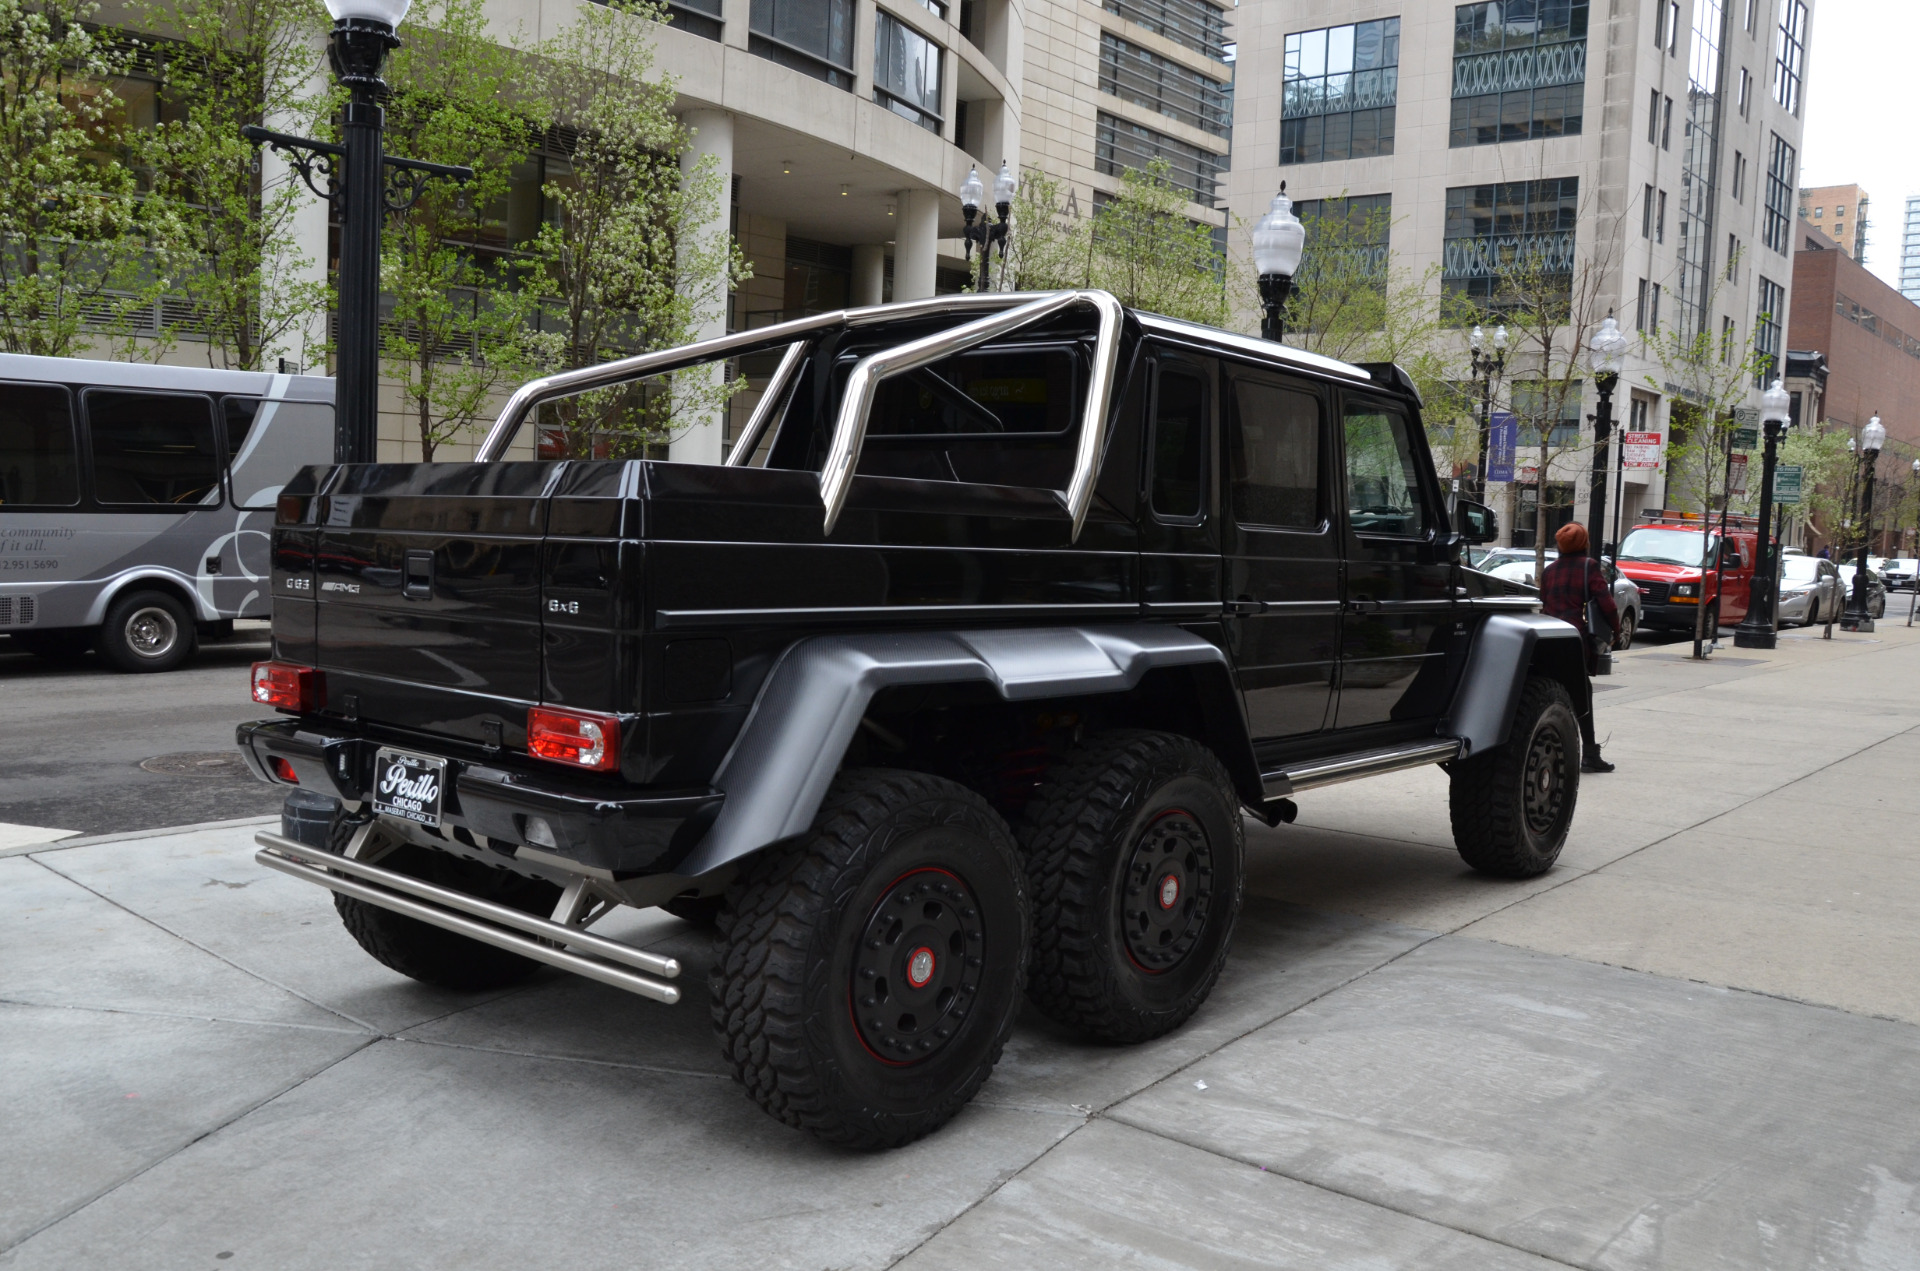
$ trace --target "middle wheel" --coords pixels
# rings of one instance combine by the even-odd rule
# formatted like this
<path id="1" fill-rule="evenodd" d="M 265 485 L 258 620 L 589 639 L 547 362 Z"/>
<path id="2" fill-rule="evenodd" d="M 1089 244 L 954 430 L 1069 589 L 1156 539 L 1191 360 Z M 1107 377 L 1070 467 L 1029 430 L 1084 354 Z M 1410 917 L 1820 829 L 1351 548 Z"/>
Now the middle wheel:
<path id="1" fill-rule="evenodd" d="M 1051 770 L 1019 827 L 1034 910 L 1034 936 L 1027 995 L 1047 1015 L 1096 1038 L 1117 1043 L 1145 1041 L 1177 1028 L 1206 1000 L 1223 967 L 1242 899 L 1244 843 L 1238 799 L 1226 771 L 1211 751 L 1192 739 L 1168 733 L 1120 730 L 1093 735 Z"/>

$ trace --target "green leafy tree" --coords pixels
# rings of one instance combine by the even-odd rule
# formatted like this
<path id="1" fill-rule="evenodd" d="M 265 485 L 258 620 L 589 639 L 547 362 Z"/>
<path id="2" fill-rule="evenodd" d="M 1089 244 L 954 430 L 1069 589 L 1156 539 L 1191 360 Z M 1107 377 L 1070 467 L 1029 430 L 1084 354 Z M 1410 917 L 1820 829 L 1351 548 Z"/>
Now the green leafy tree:
<path id="1" fill-rule="evenodd" d="M 326 304 L 325 283 L 311 276 L 313 261 L 296 247 L 295 220 L 310 196 L 292 175 L 266 181 L 257 149 L 239 134 L 244 124 L 311 129 L 326 113 L 328 94 L 307 92 L 327 14 L 314 0 L 136 0 L 135 12 L 152 29 L 168 34 L 159 46 L 165 116 L 136 140 L 154 201 L 171 208 L 176 224 L 162 254 L 179 307 L 163 338 L 202 340 L 210 366 L 259 371 L 290 351 L 312 313 Z"/>
<path id="2" fill-rule="evenodd" d="M 1790 430 L 1779 446 L 1778 463 L 1802 467 L 1802 501 L 1797 510 L 1801 525 L 1809 535 L 1817 535 L 1835 542 L 1842 541 L 1848 509 L 1844 502 L 1857 461 L 1847 448 L 1850 431 L 1823 421 L 1811 427 L 1804 425 Z M 1802 546 L 1811 547 L 1810 537 Z"/>
<path id="3" fill-rule="evenodd" d="M 142 199 L 138 176 L 126 150 L 125 103 L 109 86 L 128 66 L 131 49 L 111 43 L 90 26 L 97 8 L 86 0 L 0 0 L 0 350 L 63 357 L 100 349 L 125 357 L 155 355 L 154 343 L 137 340 L 167 282 L 154 268 L 151 248 L 170 240 L 177 228 L 163 206 Z"/>
<path id="4" fill-rule="evenodd" d="M 426 183 L 411 209 L 389 218 L 383 240 L 382 279 L 393 308 L 382 344 L 384 370 L 398 388 L 419 440 L 422 460 L 431 461 L 440 445 L 466 432 L 489 413 L 501 388 L 527 377 L 556 358 L 558 339 L 539 333 L 537 296 L 518 286 L 508 256 L 478 250 L 481 235 L 504 236 L 513 166 L 525 158 L 534 131 L 513 103 L 513 89 L 525 70 L 512 48 L 489 39 L 481 0 L 432 0 L 413 11 L 412 34 L 390 62 L 388 79 L 397 87 L 388 105 L 388 148 L 394 153 L 432 162 L 470 166 L 475 178 L 460 186 L 440 178 Z"/>
<path id="5" fill-rule="evenodd" d="M 552 212 L 528 247 L 528 284 L 549 300 L 544 326 L 557 333 L 557 356 L 562 367 L 581 367 L 627 354 L 684 344 L 724 310 L 729 292 L 749 275 L 749 266 L 729 235 L 700 232 L 726 215 L 726 181 L 710 158 L 683 168 L 690 135 L 674 116 L 675 79 L 655 69 L 653 34 L 665 8 L 649 0 L 582 5 L 571 23 L 538 49 L 542 61 L 533 79 L 542 113 L 578 135 L 566 172 L 543 188 Z M 569 454 L 629 455 L 666 441 L 679 429 L 715 417 L 746 379 L 697 372 L 566 398 L 543 416 Z"/>

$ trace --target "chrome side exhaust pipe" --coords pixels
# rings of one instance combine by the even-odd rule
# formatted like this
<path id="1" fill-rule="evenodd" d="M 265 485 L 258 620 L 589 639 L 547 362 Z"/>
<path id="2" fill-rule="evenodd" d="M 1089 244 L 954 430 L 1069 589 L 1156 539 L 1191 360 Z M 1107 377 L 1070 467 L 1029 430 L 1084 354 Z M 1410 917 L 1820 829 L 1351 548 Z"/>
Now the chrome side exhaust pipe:
<path id="1" fill-rule="evenodd" d="M 678 987 L 666 981 L 681 974 L 679 961 L 357 860 L 351 860 L 265 830 L 254 835 L 260 849 L 255 859 L 261 865 L 455 933 L 666 1004 L 677 1004 L 681 995 Z"/>

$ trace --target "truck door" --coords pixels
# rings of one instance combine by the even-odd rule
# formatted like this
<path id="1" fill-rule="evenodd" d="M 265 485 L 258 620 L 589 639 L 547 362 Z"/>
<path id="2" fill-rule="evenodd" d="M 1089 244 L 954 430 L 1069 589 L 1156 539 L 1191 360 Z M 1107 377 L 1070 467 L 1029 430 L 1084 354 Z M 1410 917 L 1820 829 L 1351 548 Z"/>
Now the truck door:
<path id="1" fill-rule="evenodd" d="M 1212 621 L 1220 616 L 1222 589 L 1220 549 L 1212 442 L 1217 368 L 1212 360 L 1163 351 L 1152 362 L 1148 386 L 1146 506 L 1141 521 L 1141 567 L 1143 604 L 1148 614 L 1177 620 Z"/>
<path id="2" fill-rule="evenodd" d="M 1328 453 L 1326 394 L 1314 386 L 1236 367 L 1227 376 L 1226 404 L 1224 565 L 1230 650 L 1237 665 L 1252 737 L 1259 740 L 1309 733 L 1327 726 L 1335 676 L 1340 608 L 1339 551 L 1322 479 Z"/>
<path id="3" fill-rule="evenodd" d="M 1419 425 L 1406 406 L 1384 399 L 1345 393 L 1342 408 L 1343 496 L 1347 567 L 1341 623 L 1341 671 L 1336 727 L 1345 728 L 1436 720 L 1446 706 L 1447 671 L 1445 654 L 1452 621 L 1451 569 L 1444 546 L 1449 534 L 1435 482 L 1430 477 L 1425 438 L 1415 434 Z"/>

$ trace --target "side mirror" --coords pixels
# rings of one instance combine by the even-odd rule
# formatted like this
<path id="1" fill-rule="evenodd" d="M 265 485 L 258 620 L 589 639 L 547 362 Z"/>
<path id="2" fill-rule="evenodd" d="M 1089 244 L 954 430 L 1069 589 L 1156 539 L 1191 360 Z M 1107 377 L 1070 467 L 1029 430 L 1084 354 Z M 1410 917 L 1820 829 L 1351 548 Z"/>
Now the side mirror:
<path id="1" fill-rule="evenodd" d="M 1493 510 L 1485 505 L 1461 498 L 1455 504 L 1455 529 L 1471 544 L 1483 544 L 1498 539 L 1498 520 Z"/>
<path id="2" fill-rule="evenodd" d="M 1737 570 L 1743 567 L 1744 563 L 1743 557 L 1736 551 L 1729 550 L 1724 557 L 1724 567 L 1729 570 Z"/>

